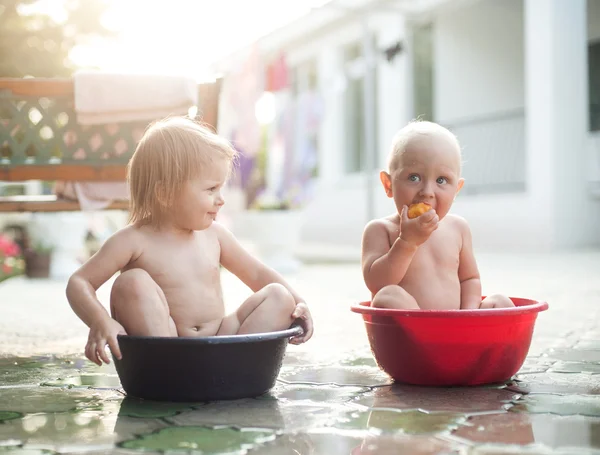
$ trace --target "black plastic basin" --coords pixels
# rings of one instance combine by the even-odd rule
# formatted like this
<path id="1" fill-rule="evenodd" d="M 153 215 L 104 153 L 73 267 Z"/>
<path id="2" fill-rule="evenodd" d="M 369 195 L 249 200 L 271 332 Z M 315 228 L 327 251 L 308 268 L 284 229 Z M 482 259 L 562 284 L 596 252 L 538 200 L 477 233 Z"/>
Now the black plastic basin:
<path id="1" fill-rule="evenodd" d="M 280 370 L 289 338 L 302 333 L 302 327 L 294 326 L 289 329 L 277 332 L 243 335 L 200 337 L 148 337 L 119 335 L 118 340 L 122 355 L 122 360 L 113 357 L 122 386 L 128 395 L 139 398 L 164 401 L 188 401 L 193 402 L 245 398 L 261 395 L 273 387 Z"/>

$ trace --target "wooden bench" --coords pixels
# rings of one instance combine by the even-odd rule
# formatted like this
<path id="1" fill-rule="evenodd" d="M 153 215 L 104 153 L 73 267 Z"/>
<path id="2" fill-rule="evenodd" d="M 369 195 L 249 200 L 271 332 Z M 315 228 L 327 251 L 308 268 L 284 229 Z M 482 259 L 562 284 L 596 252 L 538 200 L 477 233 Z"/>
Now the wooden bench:
<path id="1" fill-rule="evenodd" d="M 50 181 L 82 181 L 105 182 L 125 180 L 127 164 L 134 151 L 138 141 L 149 122 L 131 122 L 107 125 L 78 125 L 74 105 L 74 89 L 72 79 L 20 79 L 0 78 L 0 182 L 19 182 L 31 180 Z M 0 197 L 0 212 L 48 212 L 81 210 L 78 201 L 58 198 L 54 195 Z M 216 130 L 218 113 L 218 102 L 221 80 L 211 83 L 199 84 L 198 118 Z M 128 209 L 128 201 L 114 201 L 107 209 Z"/>

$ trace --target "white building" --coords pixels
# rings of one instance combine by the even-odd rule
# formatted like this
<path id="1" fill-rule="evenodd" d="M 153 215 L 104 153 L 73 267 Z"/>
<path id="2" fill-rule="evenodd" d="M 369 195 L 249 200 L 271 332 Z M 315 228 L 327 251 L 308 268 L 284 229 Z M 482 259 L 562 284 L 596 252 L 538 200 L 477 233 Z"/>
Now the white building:
<path id="1" fill-rule="evenodd" d="M 600 0 L 334 0 L 293 23 L 262 38 L 258 45 L 264 60 L 284 54 L 288 65 L 308 83 L 313 79 L 326 107 L 318 135 L 318 196 L 306 206 L 306 225 L 301 236 L 307 241 L 359 246 L 363 228 L 369 218 L 391 213 L 394 204 L 382 192 L 377 173 L 384 165 L 393 133 L 416 116 L 425 116 L 454 130 L 464 149 L 466 183 L 452 210 L 470 221 L 476 247 L 537 251 L 600 245 Z M 366 147 L 363 96 L 365 69 L 373 71 L 375 92 L 373 147 Z M 374 58 L 365 64 L 362 45 L 365 38 L 373 40 Z M 241 54 L 219 63 L 225 73 Z M 369 167 L 370 151 L 375 149 L 374 164 Z"/>

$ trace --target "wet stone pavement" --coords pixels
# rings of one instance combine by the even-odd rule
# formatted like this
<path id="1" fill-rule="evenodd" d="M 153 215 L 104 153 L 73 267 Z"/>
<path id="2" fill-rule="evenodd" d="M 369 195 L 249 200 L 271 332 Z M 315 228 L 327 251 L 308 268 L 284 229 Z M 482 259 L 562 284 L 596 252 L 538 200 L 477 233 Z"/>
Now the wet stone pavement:
<path id="1" fill-rule="evenodd" d="M 348 311 L 349 305 L 367 297 L 357 264 L 307 266 L 289 279 L 306 298 L 313 311 L 317 331 L 313 340 L 303 346 L 289 346 L 276 386 L 266 395 L 250 399 L 203 403 L 159 403 L 125 397 L 113 365 L 98 367 L 84 359 L 82 352 L 88 330 L 72 316 L 64 298 L 64 283 L 15 279 L 0 284 L 0 455 L 69 453 L 104 454 L 175 453 L 214 454 L 453 454 L 478 455 L 523 454 L 600 454 L 600 251 L 544 256 L 483 255 L 479 258 L 485 293 L 502 292 L 512 295 L 548 300 L 551 310 L 540 314 L 528 358 L 519 373 L 507 384 L 468 388 L 429 388 L 395 384 L 377 367 L 370 352 L 361 317 Z M 230 276 L 223 274 L 227 305 L 235 306 L 248 292 Z M 104 303 L 108 289 L 100 289 L 101 298 Z"/>

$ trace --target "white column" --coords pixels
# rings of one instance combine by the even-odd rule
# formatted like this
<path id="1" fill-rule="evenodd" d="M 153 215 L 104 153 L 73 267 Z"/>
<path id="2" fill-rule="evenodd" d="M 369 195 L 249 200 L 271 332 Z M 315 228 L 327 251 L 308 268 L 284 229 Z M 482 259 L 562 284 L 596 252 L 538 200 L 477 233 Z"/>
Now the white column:
<path id="1" fill-rule="evenodd" d="M 590 211 L 586 207 L 589 198 L 586 185 L 586 164 L 585 147 L 587 135 L 587 52 L 586 25 L 586 0 L 525 0 L 525 60 L 527 157 L 527 184 L 531 197 L 532 209 L 540 214 L 540 242 L 547 247 L 576 247 L 589 244 L 592 235 Z"/>
<path id="2" fill-rule="evenodd" d="M 324 111 L 319 133 L 319 180 L 321 186 L 330 186 L 338 181 L 344 170 L 343 130 L 343 93 L 345 84 L 341 52 L 339 48 L 328 43 L 319 53 L 317 62 L 318 68 L 318 88 L 322 97 Z"/>
<path id="3" fill-rule="evenodd" d="M 375 199 L 375 216 L 381 217 L 391 213 L 395 208 L 392 200 L 386 197 L 378 177 L 378 171 L 386 168 L 388 156 L 391 148 L 392 139 L 396 132 L 410 121 L 414 115 L 412 95 L 413 89 L 412 85 L 411 46 L 404 17 L 395 12 L 385 16 L 378 16 L 374 24 L 377 35 L 377 49 L 381 50 L 395 45 L 399 40 L 403 46 L 402 51 L 389 63 L 379 51 L 377 58 L 378 91 L 377 96 L 377 161 L 378 167 L 375 171 L 374 185 Z"/>

